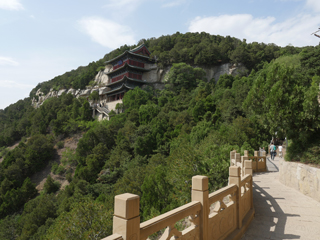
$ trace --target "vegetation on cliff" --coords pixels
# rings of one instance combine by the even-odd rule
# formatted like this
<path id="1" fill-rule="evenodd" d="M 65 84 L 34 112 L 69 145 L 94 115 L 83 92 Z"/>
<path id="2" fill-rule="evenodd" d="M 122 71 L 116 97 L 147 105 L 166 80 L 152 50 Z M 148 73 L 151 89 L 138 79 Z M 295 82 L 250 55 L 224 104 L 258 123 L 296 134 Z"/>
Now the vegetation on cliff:
<path id="1" fill-rule="evenodd" d="M 206 34 L 177 34 L 144 40 L 153 55 L 157 56 L 159 64 L 173 64 L 164 90 L 158 91 L 148 88 L 144 90 L 137 88 L 126 93 L 123 99 L 125 112 L 114 116 L 108 121 L 91 120 L 92 112 L 87 101 L 64 94 L 60 97 L 48 99 L 38 110 L 31 107 L 29 99 L 22 100 L 0 111 L 0 144 L 4 158 L 0 165 L 0 239 L 101 239 L 111 233 L 114 196 L 125 192 L 137 194 L 141 197 L 141 216 L 143 221 L 190 201 L 191 176 L 199 174 L 209 176 L 210 192 L 219 189 L 227 183 L 230 150 L 235 149 L 240 152 L 266 147 L 275 131 L 279 138 L 287 136 L 291 143 L 288 150 L 288 157 L 297 160 L 320 163 L 317 153 L 319 148 L 319 104 L 317 100 L 320 80 L 320 67 L 316 64 L 320 59 L 320 47 L 297 48 L 290 46 L 283 48 L 273 45 L 250 43 L 229 37 L 213 36 Z M 39 195 L 29 178 L 46 165 L 54 153 L 54 146 L 60 147 L 62 138 L 79 132 L 83 133 L 75 152 L 66 149 L 61 166 L 53 166 L 54 171 L 60 172 L 71 183 L 62 190 L 57 191 L 57 184 L 48 176 L 44 191 Z M 210 82 L 205 81 L 203 69 L 189 66 L 212 64 L 229 61 L 246 63 L 251 72 L 246 76 L 222 75 L 217 83 L 213 78 Z M 81 77 L 77 69 L 71 75 L 66 74 L 35 87 L 31 95 L 40 87 L 44 90 L 56 86 L 68 87 L 79 80 L 68 78 L 72 75 Z M 85 68 L 78 68 L 89 78 L 83 82 L 92 80 L 101 61 Z M 125 46 L 105 56 L 105 61 L 130 48 Z M 24 137 L 15 150 L 7 151 L 5 147 Z"/>

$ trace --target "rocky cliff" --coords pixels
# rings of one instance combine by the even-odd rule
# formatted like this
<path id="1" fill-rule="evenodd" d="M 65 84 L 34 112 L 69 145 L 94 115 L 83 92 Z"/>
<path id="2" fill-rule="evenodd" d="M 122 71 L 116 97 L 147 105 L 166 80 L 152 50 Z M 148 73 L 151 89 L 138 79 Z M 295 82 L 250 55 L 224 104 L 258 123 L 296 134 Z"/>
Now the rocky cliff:
<path id="1" fill-rule="evenodd" d="M 87 88 L 82 90 L 80 89 L 62 89 L 58 91 L 51 89 L 48 94 L 44 95 L 40 88 L 36 93 L 36 97 L 32 99 L 32 105 L 36 108 L 42 105 L 45 100 L 52 97 L 58 97 L 65 93 L 69 93 L 76 97 L 87 97 L 94 91 L 99 91 L 99 95 L 105 95 L 109 89 L 105 86 L 109 83 L 109 78 L 106 73 L 110 72 L 113 66 L 107 65 L 104 70 L 100 71 L 95 77 L 94 86 L 87 86 Z M 212 66 L 208 67 L 198 66 L 204 69 L 206 73 L 206 77 L 208 81 L 213 79 L 217 82 L 220 76 L 226 74 L 230 74 L 234 76 L 239 74 L 243 75 L 248 71 L 241 63 L 235 64 L 226 63 L 218 66 Z M 144 73 L 143 77 L 146 81 L 146 85 L 149 85 L 156 89 L 160 90 L 163 89 L 166 81 L 166 77 L 170 70 L 172 66 L 168 66 L 164 68 L 160 68 L 155 64 L 147 64 L 146 68 L 151 71 Z M 105 99 L 102 99 L 96 103 L 98 104 L 105 105 Z"/>

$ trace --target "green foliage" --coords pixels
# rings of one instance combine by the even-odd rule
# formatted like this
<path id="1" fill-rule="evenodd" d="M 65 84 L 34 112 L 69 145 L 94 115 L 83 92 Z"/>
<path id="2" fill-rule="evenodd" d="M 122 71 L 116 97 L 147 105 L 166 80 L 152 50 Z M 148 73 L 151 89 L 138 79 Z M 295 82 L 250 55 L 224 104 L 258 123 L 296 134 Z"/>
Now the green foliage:
<path id="1" fill-rule="evenodd" d="M 7 240 L 15 240 L 19 234 L 21 230 L 21 227 L 18 220 L 19 220 L 19 215 L 10 215 L 5 218 L 1 220 L 0 221 L 0 239 Z"/>
<path id="2" fill-rule="evenodd" d="M 63 175 L 62 174 L 66 171 L 64 166 L 55 162 L 55 163 L 52 164 L 52 166 L 51 171 L 55 174 Z"/>
<path id="3" fill-rule="evenodd" d="M 58 149 L 60 149 L 64 147 L 64 142 L 63 141 L 59 141 L 57 144 Z"/>
<path id="4" fill-rule="evenodd" d="M 98 240 L 112 234 L 112 214 L 111 210 L 107 209 L 103 204 L 95 202 L 90 199 L 85 199 L 84 201 L 77 203 L 73 205 L 70 212 L 65 212 L 58 217 L 53 225 L 49 229 L 46 236 L 46 239 L 96 239 Z"/>
<path id="5" fill-rule="evenodd" d="M 134 108 L 138 109 L 141 105 L 145 104 L 150 100 L 152 99 L 152 95 L 149 93 L 145 91 L 140 88 L 137 87 L 133 90 L 129 91 L 124 95 L 123 102 L 125 108 L 129 109 Z"/>
<path id="6" fill-rule="evenodd" d="M 44 191 L 49 194 L 52 193 L 56 192 L 60 187 L 60 183 L 56 181 L 55 182 L 49 174 L 44 185 Z"/>
<path id="7" fill-rule="evenodd" d="M 174 90 L 179 91 L 183 88 L 190 90 L 194 88 L 198 85 L 199 81 L 203 81 L 205 77 L 206 74 L 204 70 L 198 67 L 194 68 L 189 65 L 185 63 L 176 63 L 178 64 L 173 64 L 171 69 L 170 70 L 167 81 L 173 85 Z"/>
<path id="8" fill-rule="evenodd" d="M 319 111 L 318 96 L 320 79 L 318 47 L 297 48 L 290 46 L 282 48 L 272 44 L 252 43 L 229 37 L 215 36 L 205 33 L 177 33 L 173 35 L 144 40 L 152 55 L 157 57 L 158 66 L 173 65 L 167 77 L 167 87 L 163 91 L 136 88 L 124 94 L 123 105 L 117 105 L 125 112 L 118 114 L 113 112 L 110 121 L 93 121 L 91 108 L 87 100 L 75 98 L 69 94 L 47 100 L 37 109 L 30 108 L 30 98 L 18 102 L 0 111 L 0 149 L 4 157 L 0 167 L 0 239 L 100 239 L 111 234 L 114 195 L 128 192 L 141 196 L 141 215 L 143 221 L 190 201 L 191 177 L 198 174 L 208 176 L 210 193 L 227 184 L 230 151 L 235 149 L 239 152 L 256 150 L 260 147 L 266 147 L 272 135 L 285 136 L 292 140 L 286 154 L 289 159 L 319 164 Z M 96 73 L 104 68 L 104 61 L 115 57 L 134 46 L 125 45 L 106 55 L 103 59 L 40 84 L 30 94 L 31 98 L 39 88 L 46 94 L 50 88 L 82 88 L 92 82 Z M 70 184 L 58 192 L 59 187 L 49 176 L 45 184 L 45 191 L 35 198 L 37 192 L 29 177 L 41 170 L 53 158 L 55 140 L 75 134 L 82 134 L 76 150 L 66 149 L 62 154 L 61 164 L 53 164 L 52 171 L 65 175 Z M 249 75 L 245 72 L 240 76 L 223 75 L 217 80 L 206 81 L 204 71 L 194 66 L 210 66 L 229 62 L 234 64 L 243 63 L 250 71 Z M 31 137 L 26 141 L 22 140 L 15 149 L 9 151 L 5 148 L 23 137 Z M 96 92 L 89 97 L 95 101 L 99 97 Z"/>
<path id="9" fill-rule="evenodd" d="M 90 95 L 89 94 L 89 99 L 91 100 L 95 100 L 93 101 L 98 100 L 99 100 L 99 91 L 92 91 Z"/>

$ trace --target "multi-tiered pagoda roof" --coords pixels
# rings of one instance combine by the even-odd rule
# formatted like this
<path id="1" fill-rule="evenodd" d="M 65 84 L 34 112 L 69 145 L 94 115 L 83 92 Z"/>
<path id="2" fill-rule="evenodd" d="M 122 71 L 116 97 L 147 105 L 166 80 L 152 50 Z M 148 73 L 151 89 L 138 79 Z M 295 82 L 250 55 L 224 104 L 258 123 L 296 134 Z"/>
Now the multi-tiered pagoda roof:
<path id="1" fill-rule="evenodd" d="M 144 44 L 143 44 L 131 50 L 126 51 L 117 57 L 106 62 L 106 64 L 113 66 L 112 70 L 106 74 L 110 77 L 107 86 L 110 89 L 106 92 L 108 97 L 115 96 L 117 97 L 111 98 L 111 101 L 114 100 L 122 99 L 124 92 L 134 88 L 137 86 L 141 87 L 142 85 L 146 83 L 146 79 L 143 79 L 143 73 L 147 72 L 150 70 L 145 68 L 145 64 L 155 63 L 150 59 L 150 52 Z"/>

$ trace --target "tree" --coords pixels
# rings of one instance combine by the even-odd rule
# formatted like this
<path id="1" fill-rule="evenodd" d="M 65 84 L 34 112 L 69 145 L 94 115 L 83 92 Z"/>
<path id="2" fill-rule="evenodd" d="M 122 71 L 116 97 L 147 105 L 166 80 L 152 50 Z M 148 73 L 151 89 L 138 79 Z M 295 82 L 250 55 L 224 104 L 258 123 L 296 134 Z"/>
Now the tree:
<path id="1" fill-rule="evenodd" d="M 150 100 L 152 99 L 152 95 L 138 87 L 136 87 L 136 88 L 127 92 L 126 93 L 123 98 L 123 103 L 125 108 L 127 109 L 134 108 L 138 109 L 141 105 L 145 104 Z"/>
<path id="2" fill-rule="evenodd" d="M 49 174 L 44 185 L 44 191 L 49 194 L 52 193 L 56 192 L 60 188 L 60 184 L 59 183 L 54 181 L 50 175 Z"/>
<path id="3" fill-rule="evenodd" d="M 172 84 L 173 84 L 174 89 L 178 91 L 179 93 L 182 88 L 189 90 L 190 90 L 194 88 L 198 85 L 199 81 L 203 81 L 205 77 L 206 74 L 204 70 L 198 67 L 194 68 L 189 65 L 185 63 L 176 63 L 178 64 L 173 64 L 168 75 L 168 82 Z"/>
<path id="4" fill-rule="evenodd" d="M 88 101 L 86 99 L 83 103 L 81 108 L 80 109 L 80 115 L 82 120 L 86 120 L 87 121 L 92 120 L 92 108 L 91 110 L 90 105 Z"/>
<path id="5" fill-rule="evenodd" d="M 112 210 L 106 208 L 104 204 L 96 202 L 87 197 L 80 202 L 75 203 L 72 207 L 71 211 L 62 213 L 56 220 L 54 224 L 50 227 L 44 239 L 77 239 L 82 240 L 86 239 L 99 240 L 107 236 L 112 234 Z"/>

